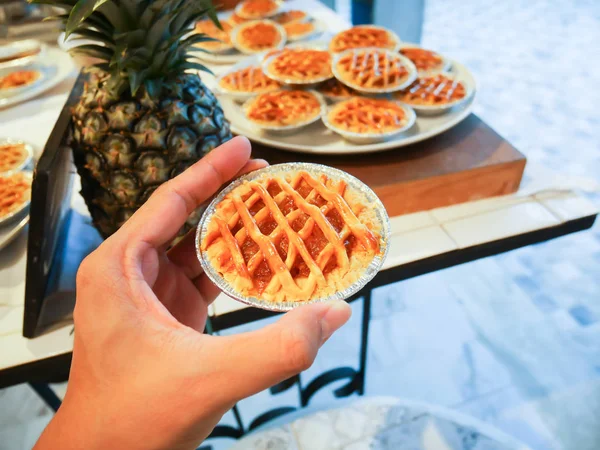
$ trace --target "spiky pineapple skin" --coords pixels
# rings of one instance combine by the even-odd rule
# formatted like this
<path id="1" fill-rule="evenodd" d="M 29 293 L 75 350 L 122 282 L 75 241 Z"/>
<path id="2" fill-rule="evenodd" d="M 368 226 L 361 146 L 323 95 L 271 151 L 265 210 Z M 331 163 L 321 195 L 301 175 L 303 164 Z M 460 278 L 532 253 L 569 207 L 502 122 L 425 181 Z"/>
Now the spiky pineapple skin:
<path id="1" fill-rule="evenodd" d="M 182 172 L 213 149 L 232 138 L 229 125 L 218 101 L 196 74 L 185 73 L 161 84 L 160 92 L 148 92 L 142 87 L 134 97 L 127 93 L 116 98 L 106 86 L 108 75 L 97 69 L 91 69 L 84 84 L 80 101 L 72 108 L 72 116 L 70 145 L 73 150 L 75 164 L 81 179 L 81 193 L 88 207 L 95 226 L 104 238 L 114 233 L 150 196 L 159 185 Z M 198 222 L 200 209 L 189 218 L 181 233 L 194 226 Z"/>

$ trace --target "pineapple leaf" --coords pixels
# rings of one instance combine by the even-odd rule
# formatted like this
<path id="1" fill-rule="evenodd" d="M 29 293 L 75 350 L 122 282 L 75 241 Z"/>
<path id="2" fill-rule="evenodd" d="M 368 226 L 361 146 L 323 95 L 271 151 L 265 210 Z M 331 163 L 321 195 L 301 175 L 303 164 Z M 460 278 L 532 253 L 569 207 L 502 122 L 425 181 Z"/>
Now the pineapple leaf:
<path id="1" fill-rule="evenodd" d="M 74 48 L 70 50 L 69 49 L 70 53 L 86 55 L 106 61 L 110 61 L 113 53 L 110 49 L 98 45 L 90 44 L 86 44 Z"/>
<path id="2" fill-rule="evenodd" d="M 73 34 L 96 41 L 97 42 L 101 42 L 107 47 L 111 49 L 115 49 L 115 42 L 111 36 L 98 31 L 92 29 L 86 28 L 79 26 L 73 33 Z"/>
<path id="3" fill-rule="evenodd" d="M 95 11 L 101 6 L 110 0 L 79 0 L 72 9 L 70 13 L 66 26 L 65 34 L 67 38 L 83 21 L 84 21 Z"/>
<path id="4" fill-rule="evenodd" d="M 196 70 L 208 73 L 212 75 L 214 75 L 214 74 L 210 69 L 205 66 L 201 64 L 196 62 L 187 61 L 180 66 L 180 67 L 185 70 Z"/>
<path id="5" fill-rule="evenodd" d="M 138 90 L 142 84 L 149 70 L 150 69 L 145 69 L 140 71 L 134 70 L 129 70 L 128 73 L 129 85 L 131 93 L 135 96 Z"/>
<path id="6" fill-rule="evenodd" d="M 220 42 L 220 40 L 213 38 L 207 36 L 202 34 L 195 34 L 188 37 L 181 42 L 181 45 L 185 47 L 190 46 L 192 46 L 199 43 L 208 42 Z"/>

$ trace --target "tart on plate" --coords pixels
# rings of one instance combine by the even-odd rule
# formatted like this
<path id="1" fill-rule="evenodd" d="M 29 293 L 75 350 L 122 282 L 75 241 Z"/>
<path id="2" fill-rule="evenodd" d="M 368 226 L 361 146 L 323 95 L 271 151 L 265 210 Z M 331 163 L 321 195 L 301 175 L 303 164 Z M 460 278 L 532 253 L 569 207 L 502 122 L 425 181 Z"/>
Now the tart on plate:
<path id="1" fill-rule="evenodd" d="M 428 73 L 444 71 L 448 69 L 449 65 L 447 61 L 438 53 L 418 47 L 404 47 L 400 49 L 400 54 L 412 61 L 419 73 Z"/>
<path id="2" fill-rule="evenodd" d="M 395 94 L 396 99 L 412 106 L 418 111 L 429 111 L 444 110 L 463 102 L 471 96 L 468 88 L 464 82 L 458 80 L 454 77 L 447 74 L 437 74 L 429 76 L 421 76 L 405 89 Z"/>
<path id="3" fill-rule="evenodd" d="M 263 72 L 262 68 L 257 66 L 250 66 L 227 73 L 220 78 L 218 82 L 219 88 L 226 93 L 253 94 L 259 94 L 278 90 L 282 87 L 280 83 L 266 76 Z"/>
<path id="4" fill-rule="evenodd" d="M 234 12 L 228 17 L 227 21 L 234 26 L 244 23 L 250 20 L 251 19 L 246 19 L 241 17 L 235 12 Z"/>
<path id="5" fill-rule="evenodd" d="M 235 28 L 232 33 L 232 40 L 235 47 L 243 53 L 253 54 L 280 48 L 285 44 L 286 38 L 285 31 L 281 25 L 269 20 L 258 20 L 243 23 Z"/>
<path id="6" fill-rule="evenodd" d="M 333 77 L 331 69 L 331 63 L 332 59 L 330 53 L 327 51 L 303 48 L 287 48 L 283 51 L 275 54 L 267 59 L 263 64 L 263 69 L 266 75 L 278 81 L 290 84 L 305 84 L 320 82 Z"/>
<path id="7" fill-rule="evenodd" d="M 236 6 L 235 12 L 238 16 L 244 19 L 258 19 L 270 17 L 278 13 L 280 6 L 280 2 L 273 0 L 245 0 Z"/>
<path id="8" fill-rule="evenodd" d="M 247 101 L 243 107 L 246 117 L 254 124 L 266 129 L 277 130 L 288 130 L 298 128 L 318 120 L 321 115 L 323 107 L 323 103 L 316 93 L 311 91 L 299 90 L 280 90 L 259 95 Z"/>
<path id="9" fill-rule="evenodd" d="M 277 22 L 282 25 L 290 24 L 291 23 L 298 22 L 306 20 L 308 16 L 306 12 L 299 10 L 287 10 L 289 11 L 284 11 L 278 14 L 274 19 Z"/>
<path id="10" fill-rule="evenodd" d="M 350 49 L 370 47 L 383 48 L 381 49 L 395 50 L 399 47 L 400 41 L 399 37 L 390 30 L 382 27 L 371 25 L 359 25 L 343 31 L 335 35 L 330 42 L 329 47 L 330 51 L 337 53 Z"/>
<path id="11" fill-rule="evenodd" d="M 229 22 L 224 20 L 220 22 L 223 29 L 218 28 L 211 19 L 205 19 L 196 23 L 195 31 L 206 35 L 211 38 L 219 40 L 218 42 L 214 41 L 204 42 L 196 44 L 196 46 L 213 52 L 219 52 L 232 49 L 233 47 L 230 37 L 230 33 L 233 27 Z"/>
<path id="12" fill-rule="evenodd" d="M 358 91 L 374 93 L 392 92 L 404 88 L 416 78 L 417 72 L 412 62 L 397 53 L 382 49 L 374 48 L 348 50 L 339 54 L 334 58 L 333 69 L 335 77 L 343 83 Z"/>
<path id="13" fill-rule="evenodd" d="M 11 90 L 22 88 L 29 86 L 39 80 L 41 76 L 41 72 L 37 70 L 18 70 L 10 73 L 6 75 L 0 77 L 0 93 L 7 92 Z"/>
<path id="14" fill-rule="evenodd" d="M 283 25 L 286 32 L 287 38 L 291 41 L 304 39 L 317 33 L 317 27 L 313 21 L 308 21 L 304 22 L 294 22 Z"/>
<path id="15" fill-rule="evenodd" d="M 31 157 L 31 151 L 28 149 L 26 144 L 21 142 L 4 142 L 0 141 L 0 173 L 15 171 L 22 169 L 29 161 Z"/>
<path id="16" fill-rule="evenodd" d="M 197 243 L 200 259 L 206 272 L 218 285 L 235 298 L 270 309 L 288 309 L 302 303 L 347 297 L 364 285 L 379 270 L 387 249 L 387 216 L 381 203 L 370 190 L 359 181 L 340 171 L 324 166 L 301 163 L 274 165 L 253 173 L 233 183 L 209 206 L 199 226 Z"/>
<path id="17" fill-rule="evenodd" d="M 345 100 L 355 96 L 359 95 L 359 93 L 353 89 L 345 85 L 338 80 L 334 78 L 326 81 L 317 88 L 317 91 L 327 98 L 334 101 Z"/>
<path id="18" fill-rule="evenodd" d="M 31 186 L 31 177 L 21 171 L 15 174 L 4 176 L 0 176 L 0 221 L 7 219 L 25 207 L 29 203 Z"/>

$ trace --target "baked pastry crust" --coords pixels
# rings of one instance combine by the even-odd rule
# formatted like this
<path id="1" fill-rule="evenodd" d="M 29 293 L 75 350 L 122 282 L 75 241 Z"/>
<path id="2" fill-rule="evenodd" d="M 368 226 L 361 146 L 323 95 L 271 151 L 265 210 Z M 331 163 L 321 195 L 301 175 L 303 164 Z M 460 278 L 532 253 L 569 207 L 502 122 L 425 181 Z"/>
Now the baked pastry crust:
<path id="1" fill-rule="evenodd" d="M 394 101 L 383 99 L 376 99 L 361 97 L 357 97 L 341 102 L 333 106 L 327 115 L 327 119 L 330 125 L 337 129 L 347 132 L 365 134 L 376 134 L 392 132 L 405 127 L 409 119 L 404 109 Z"/>
<path id="2" fill-rule="evenodd" d="M 298 39 L 311 34 L 315 32 L 316 28 L 315 24 L 312 22 L 291 22 L 293 23 L 284 24 L 283 26 L 286 32 L 288 39 Z"/>
<path id="3" fill-rule="evenodd" d="M 268 17 L 274 14 L 279 8 L 279 4 L 273 0 L 244 0 L 236 10 L 238 16 L 245 19 L 258 19 Z"/>
<path id="4" fill-rule="evenodd" d="M 331 52 L 338 53 L 350 49 L 358 48 L 373 47 L 394 50 L 397 48 L 398 43 L 393 33 L 383 28 L 369 25 L 359 25 L 343 31 L 335 35 L 330 42 L 329 48 Z"/>
<path id="5" fill-rule="evenodd" d="M 21 143 L 13 144 L 12 142 L 7 144 L 0 144 L 0 173 L 9 171 L 14 169 L 24 163 L 28 156 L 27 150 L 25 149 L 25 145 Z"/>
<path id="6" fill-rule="evenodd" d="M 358 49 L 342 54 L 335 64 L 337 72 L 336 77 L 342 82 L 356 89 L 374 90 L 383 91 L 397 89 L 407 82 L 411 74 L 402 60 L 401 56 L 388 51 L 372 48 L 367 49 Z"/>
<path id="7" fill-rule="evenodd" d="M 23 173 L 18 173 L 8 176 L 0 176 L 0 218 L 4 217 L 19 209 L 30 197 L 31 184 L 31 180 L 26 177 Z"/>
<path id="8" fill-rule="evenodd" d="M 216 205 L 214 215 L 208 219 L 207 231 L 201 244 L 201 250 L 208 261 L 237 292 L 246 297 L 253 297 L 272 302 L 296 302 L 327 298 L 346 289 L 359 280 L 375 256 L 381 254 L 380 234 L 381 228 L 373 209 L 361 203 L 359 195 L 352 191 L 343 180 L 333 180 L 324 175 L 316 177 L 304 171 L 281 174 L 267 173 L 255 180 L 244 182 L 229 193 Z"/>
<path id="9" fill-rule="evenodd" d="M 198 33 L 206 34 L 207 36 L 217 40 L 220 42 L 203 42 L 195 45 L 198 47 L 208 50 L 217 51 L 232 48 L 232 44 L 230 36 L 230 33 L 233 27 L 228 21 L 220 21 L 223 29 L 219 29 L 209 18 L 196 23 L 195 30 Z"/>
<path id="10" fill-rule="evenodd" d="M 300 126 L 310 122 L 318 118 L 321 113 L 321 103 L 315 94 L 309 91 L 297 90 L 281 90 L 279 91 L 261 94 L 247 102 L 245 108 L 246 117 L 252 122 L 262 126 L 273 127 L 284 127 L 296 125 Z"/>
<path id="11" fill-rule="evenodd" d="M 419 72 L 428 72 L 438 70 L 442 70 L 444 67 L 444 60 L 438 53 L 428 50 L 416 47 L 405 47 L 400 50 L 400 54 L 411 60 Z"/>
<path id="12" fill-rule="evenodd" d="M 442 74 L 436 74 L 438 75 L 420 77 L 405 89 L 396 94 L 396 98 L 401 101 L 408 104 L 417 106 L 443 106 L 452 104 L 463 100 L 467 95 L 467 89 L 463 83 L 447 76 Z"/>
<path id="13" fill-rule="evenodd" d="M 263 20 L 257 21 L 247 22 L 238 26 L 236 41 L 236 45 L 243 51 L 256 53 L 276 48 L 282 45 L 285 39 L 284 33 L 281 31 L 281 27 L 271 21 Z"/>
<path id="14" fill-rule="evenodd" d="M 324 95 L 334 99 L 347 99 L 351 97 L 359 95 L 359 93 L 353 89 L 347 86 L 336 79 L 331 79 L 326 81 L 321 85 L 319 86 L 317 90 Z"/>
<path id="15" fill-rule="evenodd" d="M 279 14 L 275 17 L 275 21 L 282 25 L 288 24 L 305 20 L 308 16 L 304 11 L 298 10 L 287 10 L 289 11 L 284 11 Z"/>
<path id="16" fill-rule="evenodd" d="M 39 71 L 31 70 L 18 70 L 10 73 L 0 78 L 0 90 L 6 89 L 10 89 L 22 87 L 32 84 L 40 78 L 41 74 Z"/>
<path id="17" fill-rule="evenodd" d="M 277 90 L 281 88 L 281 84 L 278 82 L 269 78 L 263 72 L 261 67 L 251 66 L 224 75 L 219 81 L 219 86 L 226 91 L 244 93 L 258 93 L 258 94 Z"/>
<path id="18" fill-rule="evenodd" d="M 306 49 L 293 49 L 289 48 L 274 56 L 267 66 L 267 73 L 278 79 L 279 78 L 299 83 L 305 82 L 320 81 L 332 77 L 331 66 L 331 56 L 329 52 L 320 50 Z"/>

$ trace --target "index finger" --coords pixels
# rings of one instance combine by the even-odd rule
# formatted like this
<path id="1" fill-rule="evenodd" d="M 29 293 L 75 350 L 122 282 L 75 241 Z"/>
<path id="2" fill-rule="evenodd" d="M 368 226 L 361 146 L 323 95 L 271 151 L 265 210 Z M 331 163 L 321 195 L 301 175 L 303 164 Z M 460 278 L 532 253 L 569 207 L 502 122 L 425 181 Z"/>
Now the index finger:
<path id="1" fill-rule="evenodd" d="M 117 233 L 123 239 L 141 241 L 145 242 L 155 248 L 170 243 L 173 238 L 194 210 L 217 191 L 221 185 L 236 175 L 244 166 L 250 157 L 251 147 L 247 137 L 236 137 L 218 147 L 178 176 L 163 184 L 150 198 L 124 225 Z"/>

